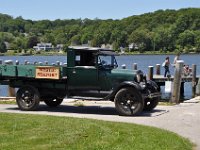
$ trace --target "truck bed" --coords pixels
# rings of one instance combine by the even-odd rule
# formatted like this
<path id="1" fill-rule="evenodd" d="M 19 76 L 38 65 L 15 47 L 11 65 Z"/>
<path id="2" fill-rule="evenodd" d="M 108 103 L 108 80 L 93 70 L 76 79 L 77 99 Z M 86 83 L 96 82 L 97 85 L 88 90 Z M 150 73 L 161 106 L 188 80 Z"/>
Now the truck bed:
<path id="1" fill-rule="evenodd" d="M 67 78 L 67 66 L 65 65 L 44 65 L 32 65 L 34 64 L 26 65 L 20 65 L 4 64 L 0 64 L 0 80 L 6 78 L 6 79 L 13 78 L 17 79 L 18 78 L 25 78 L 42 79 L 48 79 L 57 80 L 65 78 Z"/>

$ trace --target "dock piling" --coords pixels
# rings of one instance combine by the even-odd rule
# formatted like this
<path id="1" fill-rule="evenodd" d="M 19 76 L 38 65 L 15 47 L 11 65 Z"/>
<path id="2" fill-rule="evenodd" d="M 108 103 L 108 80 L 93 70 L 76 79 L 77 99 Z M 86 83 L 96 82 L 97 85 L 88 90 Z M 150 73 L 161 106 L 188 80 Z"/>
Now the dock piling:
<path id="1" fill-rule="evenodd" d="M 160 64 L 156 64 L 156 75 L 160 75 Z"/>
<path id="2" fill-rule="evenodd" d="M 196 94 L 196 66 L 194 63 L 192 66 L 192 97 L 194 98 Z"/>
<path id="3" fill-rule="evenodd" d="M 28 63 L 28 61 L 26 59 L 24 62 L 24 65 L 27 65 Z"/>
<path id="4" fill-rule="evenodd" d="M 15 88 L 11 87 L 10 86 L 9 84 L 8 89 L 8 93 L 9 97 L 15 97 Z"/>
<path id="5" fill-rule="evenodd" d="M 183 66 L 184 62 L 183 60 L 178 60 L 180 61 L 177 61 L 175 68 L 174 80 L 173 83 L 172 94 L 171 101 L 169 102 L 173 103 L 177 103 L 175 104 L 179 103 L 180 99 L 180 98 L 181 82 Z"/>
<path id="6" fill-rule="evenodd" d="M 133 70 L 137 70 L 137 63 L 134 63 L 133 66 Z"/>
<path id="7" fill-rule="evenodd" d="M 16 60 L 15 64 L 18 65 L 19 65 L 19 60 Z"/>
<path id="8" fill-rule="evenodd" d="M 153 69 L 154 67 L 153 66 L 149 66 L 148 69 L 148 78 L 149 80 L 153 80 Z"/>

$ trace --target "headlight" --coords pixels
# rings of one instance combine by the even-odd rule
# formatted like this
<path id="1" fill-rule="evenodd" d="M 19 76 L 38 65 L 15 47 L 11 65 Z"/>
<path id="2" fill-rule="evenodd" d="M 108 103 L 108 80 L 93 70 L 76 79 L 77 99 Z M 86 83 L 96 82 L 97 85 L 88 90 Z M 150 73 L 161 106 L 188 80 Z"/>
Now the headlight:
<path id="1" fill-rule="evenodd" d="M 136 73 L 137 82 L 142 82 L 144 77 L 144 75 L 142 71 L 140 70 L 139 69 Z"/>

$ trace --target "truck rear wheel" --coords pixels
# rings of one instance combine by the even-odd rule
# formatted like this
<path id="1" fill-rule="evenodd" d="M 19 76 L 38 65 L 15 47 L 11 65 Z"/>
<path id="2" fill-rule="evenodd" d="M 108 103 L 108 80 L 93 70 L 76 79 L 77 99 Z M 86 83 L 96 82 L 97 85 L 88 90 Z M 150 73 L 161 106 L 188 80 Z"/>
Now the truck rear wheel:
<path id="1" fill-rule="evenodd" d="M 18 107 L 22 110 L 30 111 L 32 110 L 36 110 L 38 108 L 40 100 L 40 95 L 38 91 L 35 87 L 27 85 L 22 87 L 17 91 L 16 100 Z"/>
<path id="2" fill-rule="evenodd" d="M 130 87 L 126 87 L 128 88 L 123 88 L 118 91 L 115 97 L 115 106 L 119 114 L 125 116 L 137 115 L 142 111 L 144 106 L 144 102 L 142 98 L 142 96 L 138 90 Z"/>
<path id="3" fill-rule="evenodd" d="M 44 100 L 45 104 L 50 107 L 56 107 L 62 103 L 63 101 L 63 99 L 61 98 L 49 98 L 48 100 Z"/>

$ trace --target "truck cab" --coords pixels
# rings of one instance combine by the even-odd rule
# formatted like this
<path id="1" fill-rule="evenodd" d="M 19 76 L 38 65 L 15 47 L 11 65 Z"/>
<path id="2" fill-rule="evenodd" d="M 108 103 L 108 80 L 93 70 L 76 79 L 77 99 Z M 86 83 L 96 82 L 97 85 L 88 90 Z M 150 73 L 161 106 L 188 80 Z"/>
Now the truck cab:
<path id="1" fill-rule="evenodd" d="M 89 93 L 92 94 L 93 92 L 94 96 L 92 97 L 98 97 L 102 94 L 106 92 L 107 93 L 112 90 L 114 85 L 113 84 L 110 77 L 112 70 L 117 68 L 118 66 L 115 57 L 116 53 L 110 50 L 95 48 L 90 49 L 77 47 L 72 49 L 69 48 L 68 53 L 68 73 L 67 71 L 68 77 L 68 89 L 72 94 L 74 90 L 75 95 L 81 94 L 79 95 L 85 94 L 86 97 Z"/>

